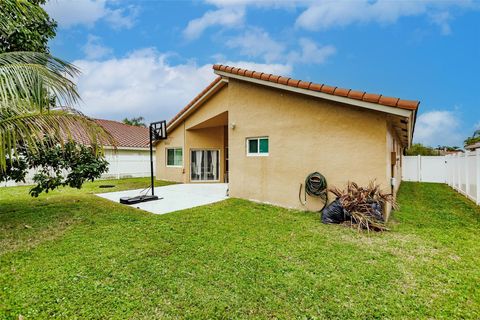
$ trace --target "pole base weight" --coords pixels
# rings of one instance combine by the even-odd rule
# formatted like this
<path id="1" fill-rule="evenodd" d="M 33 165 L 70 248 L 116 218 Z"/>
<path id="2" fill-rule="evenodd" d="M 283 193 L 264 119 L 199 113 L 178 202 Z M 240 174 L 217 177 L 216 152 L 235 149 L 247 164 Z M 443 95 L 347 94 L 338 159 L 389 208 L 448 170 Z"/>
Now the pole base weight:
<path id="1" fill-rule="evenodd" d="M 150 201 L 159 200 L 159 197 L 155 195 L 139 195 L 141 196 L 129 197 L 121 197 L 120 199 L 120 203 L 130 205 L 139 203 L 144 202 Z"/>

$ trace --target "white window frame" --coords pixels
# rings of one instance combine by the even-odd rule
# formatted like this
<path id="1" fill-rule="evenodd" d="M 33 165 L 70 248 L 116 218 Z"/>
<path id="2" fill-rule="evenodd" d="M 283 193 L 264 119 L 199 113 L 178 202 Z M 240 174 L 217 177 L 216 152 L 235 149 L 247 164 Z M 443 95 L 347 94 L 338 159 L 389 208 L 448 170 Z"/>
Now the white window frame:
<path id="1" fill-rule="evenodd" d="M 177 168 L 183 168 L 184 162 L 184 152 L 183 147 L 166 147 L 165 150 L 165 161 L 166 167 Z M 169 165 L 168 162 L 168 150 L 174 150 L 174 159 L 175 157 L 175 150 L 177 150 L 180 149 L 182 150 L 182 164 L 180 165 Z M 175 163 L 175 158 L 174 161 Z"/>
<path id="2" fill-rule="evenodd" d="M 268 148 L 270 151 L 270 146 L 269 137 L 267 136 L 262 136 L 258 137 L 250 137 L 246 138 L 246 153 L 248 157 L 264 157 L 269 156 L 269 151 L 266 153 L 260 153 L 260 139 L 267 139 L 268 141 Z M 251 141 L 252 140 L 257 140 L 257 148 L 258 152 L 256 153 L 250 153 L 249 150 L 249 141 Z"/>

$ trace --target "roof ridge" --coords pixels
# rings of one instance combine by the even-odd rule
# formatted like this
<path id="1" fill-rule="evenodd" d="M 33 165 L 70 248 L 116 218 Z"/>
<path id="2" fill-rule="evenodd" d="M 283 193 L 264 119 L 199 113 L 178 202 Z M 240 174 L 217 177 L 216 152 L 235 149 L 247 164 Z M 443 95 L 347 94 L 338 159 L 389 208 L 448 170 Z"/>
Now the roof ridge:
<path id="1" fill-rule="evenodd" d="M 245 69 L 219 64 L 214 64 L 213 69 L 215 70 L 242 76 L 275 83 L 307 90 L 316 91 L 332 95 L 345 97 L 348 98 L 393 107 L 410 110 L 417 110 L 420 102 L 416 100 L 406 100 L 395 97 L 385 96 L 381 94 L 372 93 L 322 84 L 304 81 L 288 77 L 287 77 Z"/>

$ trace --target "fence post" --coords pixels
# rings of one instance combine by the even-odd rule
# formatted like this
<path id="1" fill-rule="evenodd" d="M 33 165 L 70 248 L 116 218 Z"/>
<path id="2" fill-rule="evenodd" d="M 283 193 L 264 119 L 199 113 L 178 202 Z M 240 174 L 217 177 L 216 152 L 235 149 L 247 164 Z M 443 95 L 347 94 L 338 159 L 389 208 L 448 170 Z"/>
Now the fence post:
<path id="1" fill-rule="evenodd" d="M 476 149 L 475 153 L 476 173 L 476 204 L 479 205 L 480 205 L 480 149 Z"/>
<path id="2" fill-rule="evenodd" d="M 457 169 L 457 191 L 461 191 L 461 154 L 459 151 L 457 154 L 457 165 L 456 163 Z"/>
<path id="3" fill-rule="evenodd" d="M 421 156 L 419 155 L 417 155 L 417 181 L 421 182 L 422 181 L 421 166 Z"/>
<path id="4" fill-rule="evenodd" d="M 455 188 L 455 159 L 453 155 L 451 153 L 450 158 L 450 173 L 452 176 L 452 183 L 451 187 L 454 188 Z"/>
<path id="5" fill-rule="evenodd" d="M 450 168 L 450 161 L 448 155 L 445 155 L 443 159 L 445 162 L 445 181 L 449 186 L 451 185 Z"/>
<path id="6" fill-rule="evenodd" d="M 470 193 L 469 174 L 469 152 L 467 149 L 465 152 L 465 162 L 464 160 L 465 168 L 465 181 L 466 187 L 465 191 L 467 196 L 468 197 Z"/>
<path id="7" fill-rule="evenodd" d="M 451 181 L 450 168 L 449 155 L 445 155 L 444 157 L 446 170 L 446 181 L 447 185 L 451 186 Z"/>

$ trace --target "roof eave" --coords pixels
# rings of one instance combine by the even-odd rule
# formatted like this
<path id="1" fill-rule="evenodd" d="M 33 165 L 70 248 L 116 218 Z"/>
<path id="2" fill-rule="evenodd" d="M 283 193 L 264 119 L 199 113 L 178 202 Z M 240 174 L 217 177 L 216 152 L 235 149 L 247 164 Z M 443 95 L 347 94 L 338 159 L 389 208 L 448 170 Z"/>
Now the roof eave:
<path id="1" fill-rule="evenodd" d="M 352 99 L 347 97 L 337 96 L 317 91 L 305 89 L 259 79 L 244 76 L 217 70 L 213 70 L 217 75 L 228 78 L 232 78 L 240 80 L 263 85 L 275 88 L 294 92 L 341 103 L 351 105 L 395 115 L 409 118 L 414 110 L 403 109 L 396 107 L 391 107 L 360 100 Z"/>
<path id="2" fill-rule="evenodd" d="M 174 129 L 189 115 L 206 101 L 214 94 L 221 89 L 224 85 L 228 83 L 228 79 L 224 78 L 221 79 L 216 83 L 200 97 L 192 105 L 179 116 L 173 122 L 167 126 L 167 132 L 171 132 Z"/>

